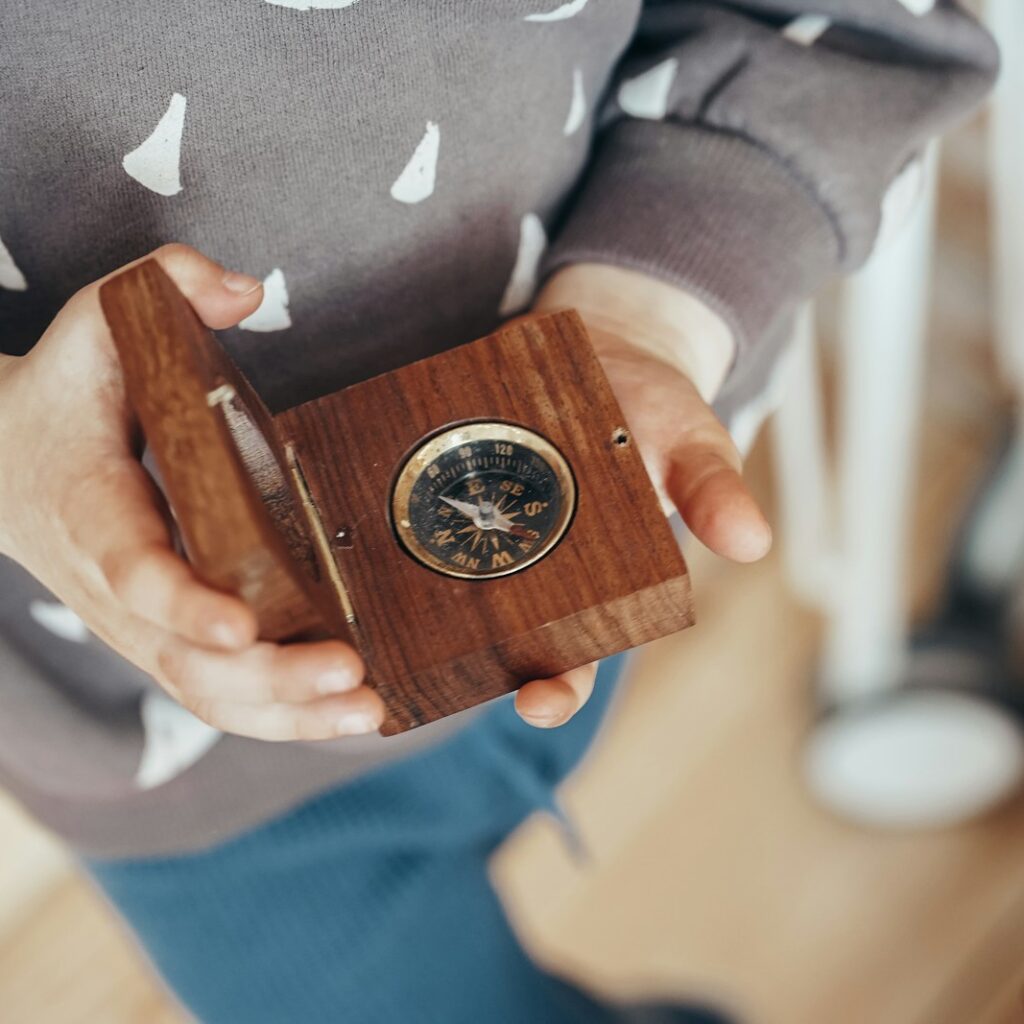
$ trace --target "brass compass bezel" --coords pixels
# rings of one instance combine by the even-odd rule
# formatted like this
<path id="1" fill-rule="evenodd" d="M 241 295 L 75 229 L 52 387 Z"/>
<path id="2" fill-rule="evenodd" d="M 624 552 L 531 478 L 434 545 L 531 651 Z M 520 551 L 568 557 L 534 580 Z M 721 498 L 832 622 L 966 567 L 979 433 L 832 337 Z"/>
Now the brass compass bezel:
<path id="1" fill-rule="evenodd" d="M 406 459 L 399 470 L 392 488 L 390 507 L 393 530 L 406 552 L 422 565 L 449 577 L 474 580 L 488 580 L 517 573 L 529 567 L 550 553 L 564 537 L 576 511 L 577 487 L 569 462 L 555 445 L 542 435 L 528 428 L 508 422 L 487 420 L 467 422 L 448 427 L 421 442 Z M 461 446 L 486 441 L 505 442 L 523 446 L 544 460 L 554 475 L 561 499 L 558 518 L 545 539 L 526 557 L 512 565 L 486 572 L 465 572 L 439 558 L 424 545 L 413 529 L 409 509 L 413 488 L 431 464 L 450 451 Z"/>

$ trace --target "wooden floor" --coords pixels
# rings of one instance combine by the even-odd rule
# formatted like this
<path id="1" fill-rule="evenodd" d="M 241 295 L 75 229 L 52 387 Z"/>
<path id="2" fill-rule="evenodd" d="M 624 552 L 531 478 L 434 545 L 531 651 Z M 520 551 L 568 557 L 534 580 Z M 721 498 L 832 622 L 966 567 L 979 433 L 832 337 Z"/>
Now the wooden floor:
<path id="1" fill-rule="evenodd" d="M 710 1000 L 752 1024 L 1004 1024 L 1024 1020 L 1020 1000 L 1024 985 L 1024 805 L 1020 802 L 968 828 L 924 835 L 894 835 L 861 830 L 833 818 L 810 801 L 801 781 L 800 750 L 814 713 L 808 682 L 819 625 L 787 596 L 774 564 L 751 570 L 727 570 L 702 589 L 700 630 L 648 648 L 623 708 L 604 738 L 599 753 L 571 783 L 565 802 L 584 828 L 594 859 L 582 869 L 572 863 L 549 822 L 534 821 L 507 845 L 494 869 L 521 935 L 547 964 L 621 996 L 652 992 Z"/>
<path id="2" fill-rule="evenodd" d="M 644 650 L 616 715 L 564 797 L 590 848 L 586 865 L 574 864 L 547 819 L 532 820 L 508 842 L 495 861 L 493 874 L 521 936 L 540 959 L 615 997 L 650 993 L 707 1000 L 735 1013 L 745 1024 L 1007 1024 L 1024 1022 L 1024 804 L 1018 802 L 965 829 L 898 836 L 858 829 L 833 818 L 810 801 L 801 780 L 801 745 L 814 716 L 812 682 L 820 624 L 788 595 L 776 555 L 756 568 L 730 568 L 698 554 L 692 558 L 700 622 L 695 629 Z M 171 1005 L 107 910 L 56 846 L 0 797 L 0 1024 L 179 1024 L 186 1019 Z M 939 271 L 948 275 L 943 301 L 953 301 L 936 339 L 940 372 L 931 382 L 913 566 L 916 606 L 925 610 L 936 591 L 948 537 L 994 427 L 984 346 L 969 341 L 979 331 L 979 267 L 960 256 Z M 977 251 L 977 193 L 958 192 L 955 179 L 945 191 L 961 215 L 946 231 L 961 251 Z M 770 453 L 762 443 L 749 470 L 769 501 Z"/>

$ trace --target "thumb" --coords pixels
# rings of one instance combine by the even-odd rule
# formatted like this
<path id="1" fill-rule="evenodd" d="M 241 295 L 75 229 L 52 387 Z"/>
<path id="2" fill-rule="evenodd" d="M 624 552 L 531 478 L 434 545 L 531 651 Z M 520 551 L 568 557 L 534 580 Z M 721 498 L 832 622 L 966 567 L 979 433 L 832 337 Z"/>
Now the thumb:
<path id="1" fill-rule="evenodd" d="M 186 299 L 206 326 L 216 330 L 234 326 L 258 309 L 263 297 L 262 283 L 255 277 L 229 270 L 192 247 L 178 243 L 167 244 L 82 288 L 71 297 L 26 359 L 42 371 L 42 378 L 56 384 L 58 392 L 70 380 L 77 389 L 80 380 L 92 381 L 97 394 L 108 383 L 120 395 L 120 369 L 99 300 L 99 290 L 105 281 L 148 259 L 155 259 Z"/>
<path id="2" fill-rule="evenodd" d="M 760 559 L 769 551 L 772 541 L 771 529 L 756 501 L 747 488 L 739 471 L 740 459 L 725 429 L 715 422 L 716 430 L 702 431 L 702 438 L 678 445 L 670 455 L 664 486 L 686 525 L 703 544 L 717 554 L 738 562 L 751 562 Z"/>
<path id="3" fill-rule="evenodd" d="M 192 247 L 177 242 L 159 247 L 152 255 L 190 303 L 202 321 L 211 329 L 223 329 L 233 326 L 256 310 L 262 301 L 263 294 L 261 281 L 247 274 L 229 270 Z"/>

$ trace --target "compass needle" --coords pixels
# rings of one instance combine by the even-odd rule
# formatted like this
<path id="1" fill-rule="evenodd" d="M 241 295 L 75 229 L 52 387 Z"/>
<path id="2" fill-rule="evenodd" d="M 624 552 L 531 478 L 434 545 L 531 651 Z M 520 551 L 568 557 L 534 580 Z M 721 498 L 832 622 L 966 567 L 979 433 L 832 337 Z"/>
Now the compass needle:
<path id="1" fill-rule="evenodd" d="M 555 548 L 569 526 L 576 500 L 575 483 L 565 459 L 544 437 L 522 427 L 501 423 L 472 423 L 454 427 L 423 442 L 401 469 L 392 497 L 393 514 L 400 538 L 410 554 L 425 565 L 447 575 L 475 578 L 507 575 L 525 568 Z"/>

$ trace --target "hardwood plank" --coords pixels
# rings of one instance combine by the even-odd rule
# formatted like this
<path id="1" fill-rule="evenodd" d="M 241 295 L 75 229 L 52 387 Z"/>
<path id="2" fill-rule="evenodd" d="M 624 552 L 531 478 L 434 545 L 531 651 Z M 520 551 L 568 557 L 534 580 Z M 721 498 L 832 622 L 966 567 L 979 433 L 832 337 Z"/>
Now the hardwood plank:
<path id="1" fill-rule="evenodd" d="M 166 996 L 111 912 L 84 880 L 73 875 L 55 885 L 36 905 L 30 920 L 0 943 L 0 1020 L 14 1024 L 184 1024 L 190 1019 Z"/>
<path id="2" fill-rule="evenodd" d="M 38 901 L 55 885 L 66 878 L 72 870 L 70 857 L 55 838 L 35 826 L 15 802 L 0 792 L 0 943 L 9 935 L 15 935 Z"/>

